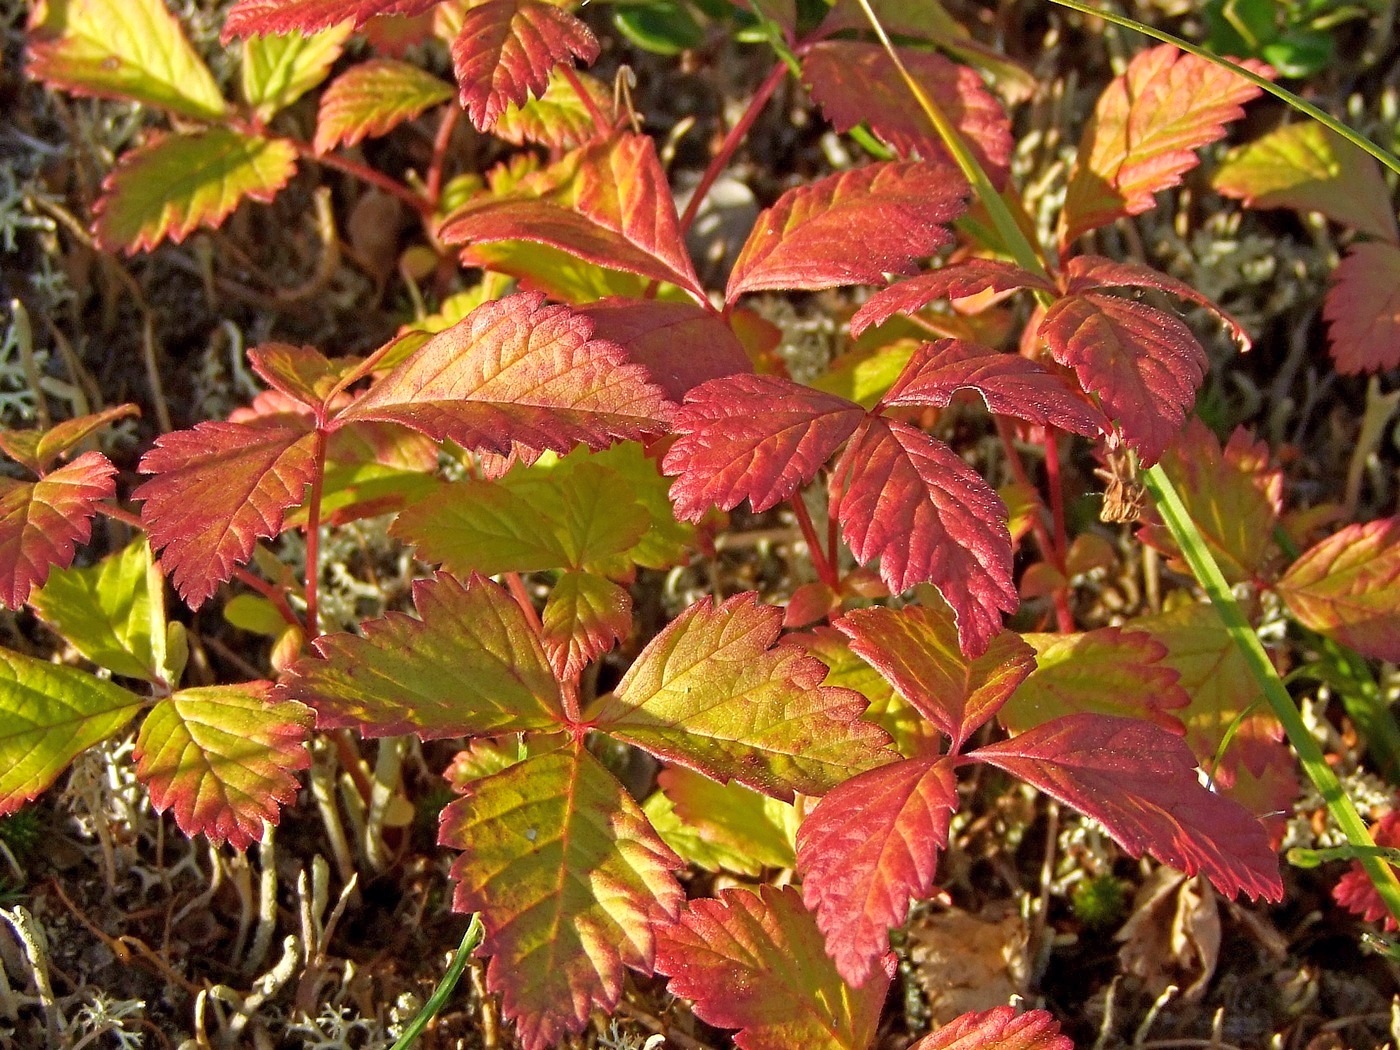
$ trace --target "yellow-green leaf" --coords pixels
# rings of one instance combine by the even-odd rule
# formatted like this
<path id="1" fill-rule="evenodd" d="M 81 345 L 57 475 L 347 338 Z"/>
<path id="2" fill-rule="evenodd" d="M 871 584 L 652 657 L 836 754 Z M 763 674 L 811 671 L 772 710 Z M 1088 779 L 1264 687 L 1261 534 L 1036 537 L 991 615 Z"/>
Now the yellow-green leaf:
<path id="1" fill-rule="evenodd" d="M 41 0 L 31 9 L 28 75 L 75 93 L 139 101 L 194 119 L 214 120 L 226 115 L 228 108 L 211 73 L 193 49 L 163 0 Z"/>
<path id="2" fill-rule="evenodd" d="M 152 248 L 167 237 L 178 243 L 200 226 L 218 227 L 245 197 L 268 203 L 295 173 L 297 152 L 290 141 L 245 135 L 226 128 L 213 128 L 202 132 L 164 136 L 126 154 L 104 183 L 104 194 L 96 205 L 95 236 L 102 249 L 132 252 Z"/>
<path id="3" fill-rule="evenodd" d="M 661 788 L 644 803 L 644 810 L 662 839 L 685 860 L 709 871 L 726 870 L 753 878 L 765 868 L 791 869 L 796 862 L 794 840 L 801 817 L 796 806 L 758 793 L 737 784 L 723 785 L 679 767 L 663 770 L 657 778 Z"/>
<path id="4" fill-rule="evenodd" d="M 79 753 L 118 732 L 145 703 L 135 694 L 77 669 L 45 662 L 6 650 L 0 650 L 0 814 L 12 812 L 47 788 Z"/>
<path id="5" fill-rule="evenodd" d="M 88 659 L 118 675 L 157 682 L 161 676 L 152 645 L 152 603 L 147 581 L 152 562 L 148 543 L 141 538 L 118 553 L 109 556 L 90 568 L 68 568 L 54 571 L 45 585 L 31 595 L 30 601 L 40 616 Z"/>
<path id="6" fill-rule="evenodd" d="M 350 34 L 350 23 L 343 23 L 310 36 L 297 32 L 276 36 L 261 36 L 246 38 L 242 46 L 241 87 L 243 98 L 255 111 L 260 119 L 266 121 L 320 83 L 342 53 L 344 43 Z"/>

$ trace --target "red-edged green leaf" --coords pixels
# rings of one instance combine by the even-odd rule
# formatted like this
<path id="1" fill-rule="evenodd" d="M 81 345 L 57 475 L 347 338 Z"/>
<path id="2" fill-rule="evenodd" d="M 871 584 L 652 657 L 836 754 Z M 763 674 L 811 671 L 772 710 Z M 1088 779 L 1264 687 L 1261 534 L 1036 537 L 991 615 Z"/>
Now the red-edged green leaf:
<path id="1" fill-rule="evenodd" d="M 52 573 L 45 585 L 31 594 L 30 601 L 36 612 L 86 658 L 118 675 L 157 682 L 164 672 L 156 656 L 152 633 L 165 630 L 159 610 L 153 608 L 149 574 L 153 559 L 144 536 L 91 567 L 62 569 Z"/>
<path id="2" fill-rule="evenodd" d="M 971 661 L 960 651 L 958 634 L 950 609 L 908 605 L 900 610 L 881 607 L 852 611 L 833 624 L 850 639 L 850 649 L 872 666 L 910 703 L 952 740 L 951 752 L 957 753 L 970 735 L 1001 709 L 1009 696 L 1035 667 L 1035 652 L 1013 632 L 1001 632 L 984 654 Z"/>
<path id="3" fill-rule="evenodd" d="M 1339 905 L 1368 922 L 1383 922 L 1385 930 L 1393 932 L 1399 928 L 1386 902 L 1382 900 L 1369 873 L 1364 869 L 1359 861 L 1353 860 L 1349 871 L 1340 878 L 1333 889 L 1333 898 Z M 1400 848 L 1400 810 L 1392 810 L 1371 826 L 1370 831 L 1375 844 L 1382 847 Z"/>
<path id="4" fill-rule="evenodd" d="M 1060 241 L 1063 249 L 1082 234 L 1122 216 L 1135 215 L 1153 208 L 1155 193 L 1179 184 L 1183 173 L 1198 165 L 1196 150 L 1224 136 L 1225 125 L 1243 116 L 1242 105 L 1258 96 L 1262 90 L 1243 78 L 1203 58 L 1181 52 L 1172 45 L 1162 45 L 1136 55 L 1125 71 L 1106 88 L 1084 132 L 1069 183 L 1061 223 Z M 1267 67 L 1248 59 L 1244 65 L 1257 72 L 1267 72 Z"/>
<path id="5" fill-rule="evenodd" d="M 611 298 L 577 308 L 594 323 L 594 337 L 617 343 L 626 350 L 630 359 L 646 368 L 652 379 L 672 399 L 679 402 L 693 388 L 710 379 L 753 371 L 751 362 L 731 328 L 714 313 L 687 302 L 667 302 Z"/>
<path id="6" fill-rule="evenodd" d="M 698 522 L 712 505 L 728 510 L 747 499 L 760 514 L 782 502 L 810 483 L 840 445 L 855 431 L 865 413 L 855 404 L 775 376 L 735 375 L 710 381 L 692 390 L 672 420 L 672 429 L 680 435 L 663 458 L 663 470 L 677 478 L 670 491 L 678 518 Z"/>
<path id="7" fill-rule="evenodd" d="M 194 119 L 216 120 L 226 114 L 228 107 L 210 71 L 196 53 L 162 0 L 44 0 L 31 6 L 29 54 L 26 73 L 53 86 L 81 94 L 139 101 Z"/>
<path id="8" fill-rule="evenodd" d="M 461 103 L 475 128 L 484 131 L 492 129 L 508 105 L 523 105 L 531 94 L 537 97 L 544 93 L 553 67 L 580 58 L 587 66 L 598 57 L 599 43 L 589 28 L 563 8 L 535 0 L 488 0 L 467 10 L 460 32 L 452 46 L 453 61 L 460 88 Z"/>
<path id="9" fill-rule="evenodd" d="M 889 983 L 888 976 L 881 971 L 854 990 L 844 983 L 825 951 L 821 934 L 794 888 L 777 889 L 764 885 L 755 893 L 746 889 L 725 889 L 717 899 L 692 900 L 685 908 L 678 923 L 658 931 L 656 970 L 669 975 L 672 994 L 693 1000 L 695 1016 L 716 1027 L 738 1029 L 733 1044 L 743 1050 L 866 1050 L 874 1039 Z"/>
<path id="10" fill-rule="evenodd" d="M 932 757 L 899 762 L 858 775 L 828 793 L 802 824 L 798 833 L 798 870 L 803 878 L 803 899 L 815 915 L 839 974 L 851 985 L 862 985 L 877 962 L 889 951 L 889 928 L 904 924 L 911 901 L 926 897 L 932 889 L 939 852 L 946 847 L 950 817 L 958 802 L 953 760 Z"/>
<path id="11" fill-rule="evenodd" d="M 465 448 L 508 454 L 515 442 L 530 448 L 566 452 L 579 442 L 595 448 L 660 430 L 669 410 L 660 390 L 650 383 L 642 366 L 629 363 L 620 346 L 592 337 L 591 322 L 564 306 L 546 305 L 542 294 L 522 293 L 478 307 L 465 320 L 435 336 L 339 415 L 337 425 L 361 419 L 400 423 L 438 440 L 451 439 Z"/>
<path id="12" fill-rule="evenodd" d="M 908 1050 L 1073 1050 L 1073 1041 L 1060 1033 L 1059 1023 L 1046 1010 L 1033 1010 L 1018 1016 L 1012 1006 L 1000 1006 L 986 1011 L 965 1013 L 914 1044 Z"/>
<path id="13" fill-rule="evenodd" d="M 872 131 L 904 158 L 920 157 L 930 160 L 948 157 L 935 128 L 921 110 L 891 60 L 879 45 L 860 42 L 828 40 L 813 45 L 803 57 L 803 78 L 823 112 L 839 133 L 867 121 Z M 999 183 L 1005 179 L 1013 145 L 1009 122 L 999 102 L 986 89 L 975 70 L 955 64 L 933 52 L 899 48 L 898 52 L 904 65 L 967 140 L 980 165 Z"/>
<path id="14" fill-rule="evenodd" d="M 551 73 L 544 93 L 537 98 L 528 99 L 522 106 L 511 104 L 501 112 L 492 130 L 496 136 L 516 145 L 536 143 L 555 151 L 563 151 L 579 147 L 594 137 L 597 131 L 590 108 L 575 90 L 571 82 L 556 70 Z M 612 110 L 614 99 L 612 90 L 595 78 L 578 72 L 576 77 L 595 109 L 606 115 Z"/>
<path id="15" fill-rule="evenodd" d="M 1161 459 L 1161 465 L 1171 479 L 1222 571 L 1231 583 L 1253 581 L 1278 552 L 1272 535 L 1282 512 L 1283 472 L 1270 466 L 1271 453 L 1266 443 L 1256 441 L 1242 428 L 1237 428 L 1223 450 L 1217 437 L 1194 417 Z M 1172 566 L 1179 571 L 1188 571 L 1169 532 L 1157 519 L 1150 519 L 1137 535 L 1155 548 L 1173 556 Z"/>
<path id="16" fill-rule="evenodd" d="M 560 681 L 571 681 L 587 666 L 627 636 L 631 627 L 632 596 L 623 588 L 601 576 L 575 571 L 563 574 L 553 586 L 542 613 L 542 641 L 551 666 Z"/>
<path id="17" fill-rule="evenodd" d="M 341 24 L 310 36 L 297 32 L 277 36 L 260 36 L 244 40 L 240 73 L 242 96 L 261 120 L 266 121 L 321 83 L 340 56 L 351 31 L 349 24 Z"/>
<path id="18" fill-rule="evenodd" d="M 1191 697 L 1178 685 L 1179 672 L 1164 662 L 1167 647 L 1146 633 L 1109 627 L 1073 634 L 1025 634 L 1023 638 L 1034 650 L 1035 668 L 998 713 L 1000 722 L 1016 734 L 1065 715 L 1088 712 L 1142 718 L 1179 733 L 1181 724 L 1171 713 L 1188 707 Z"/>
<path id="19" fill-rule="evenodd" d="M 238 0 L 228 12 L 221 37 L 225 43 L 238 36 L 282 34 L 297 30 L 307 33 L 316 32 L 348 20 L 357 30 L 373 17 L 388 15 L 413 16 L 430 11 L 440 0 Z"/>
<path id="20" fill-rule="evenodd" d="M 163 568 L 191 609 L 200 607 L 233 574 L 234 568 L 250 559 L 257 540 L 278 535 L 287 510 L 300 502 L 315 473 L 314 436 L 302 427 L 277 425 L 259 426 L 228 422 L 204 422 L 194 428 L 163 435 L 141 461 L 140 471 L 153 476 L 133 492 L 133 498 L 144 501 L 141 517 Z"/>
<path id="21" fill-rule="evenodd" d="M 95 206 L 94 237 L 104 250 L 133 252 L 151 249 L 166 238 L 178 243 L 201 226 L 218 227 L 245 198 L 269 203 L 291 178 L 296 168 L 297 152 L 290 141 L 246 135 L 221 126 L 197 132 L 165 135 L 125 154 L 104 181 L 103 194 Z"/>
<path id="22" fill-rule="evenodd" d="M 64 569 L 72 562 L 76 545 L 87 542 L 98 502 L 114 497 L 116 468 L 100 453 L 88 452 L 31 483 L 0 477 L 0 604 L 15 610 L 27 600 L 33 587 L 44 584 L 53 565 Z"/>
<path id="23" fill-rule="evenodd" d="M 946 226 L 966 209 L 967 184 L 951 165 L 912 162 L 876 164 L 836 174 L 789 190 L 770 208 L 760 214 L 730 274 L 725 300 L 731 303 L 744 294 L 764 290 L 793 289 L 813 290 L 853 284 L 880 284 L 890 273 L 912 274 L 917 263 L 951 240 Z"/>
<path id="24" fill-rule="evenodd" d="M 1094 437 L 1110 428 L 1107 420 L 1094 404 L 1057 375 L 1019 355 L 1002 353 L 966 340 L 944 339 L 921 346 L 880 403 L 880 408 L 946 406 L 958 390 L 973 390 L 981 396 L 989 411 L 1041 424 L 1050 424 L 1073 433 Z"/>
<path id="25" fill-rule="evenodd" d="M 916 757 L 939 747 L 938 730 L 920 712 L 901 696 L 877 670 L 853 651 L 844 635 L 831 627 L 820 627 L 808 632 L 787 636 L 802 645 L 829 669 L 822 685 L 855 690 L 870 703 L 862 717 L 879 725 L 890 734 L 899 753 L 905 757 Z"/>
<path id="26" fill-rule="evenodd" d="M 827 669 L 798 645 L 780 641 L 782 611 L 762 603 L 749 591 L 717 605 L 703 599 L 680 614 L 646 646 L 611 695 L 602 699 L 588 719 L 601 731 L 722 782 L 733 780 L 780 799 L 791 800 L 795 791 L 818 796 L 850 776 L 889 759 L 884 731 L 859 719 L 865 704 L 858 694 L 821 685 Z"/>
<path id="27" fill-rule="evenodd" d="M 298 703 L 273 700 L 273 683 L 253 681 L 236 685 L 187 689 L 157 703 L 144 720 L 136 744 L 137 774 L 149 787 L 152 803 L 158 813 L 171 808 L 178 826 L 187 835 L 204 834 L 217 844 L 226 841 L 237 850 L 262 839 L 262 822 L 277 823 L 281 806 L 293 800 L 299 785 L 294 771 L 306 768 L 311 761 L 304 742 L 314 720 L 312 712 Z"/>
<path id="28" fill-rule="evenodd" d="M 794 837 L 801 820 L 797 806 L 758 793 L 737 783 L 721 784 L 680 767 L 664 768 L 657 777 L 659 789 L 643 807 L 658 834 L 684 859 L 710 871 L 723 869 L 752 877 L 760 876 L 763 868 L 790 869 L 795 865 Z"/>
<path id="29" fill-rule="evenodd" d="M 1209 791 L 1197 779 L 1196 761 L 1183 739 L 1147 721 L 1078 713 L 1040 725 L 1012 739 L 980 748 L 967 757 L 993 764 L 1099 821 L 1132 857 L 1147 851 L 1159 860 L 1190 875 L 1203 872 L 1219 891 L 1231 897 L 1242 891 L 1252 897 L 1281 901 L 1283 892 L 1276 859 L 1263 826 L 1241 806 Z"/>
<path id="30" fill-rule="evenodd" d="M 412 64 L 392 59 L 372 59 L 352 67 L 333 81 L 320 98 L 314 144 L 315 152 L 323 154 L 339 146 L 352 146 L 367 138 L 385 135 L 400 124 L 415 118 L 428 109 L 451 99 L 453 92 L 450 84 Z"/>
<path id="31" fill-rule="evenodd" d="M 354 727 L 366 736 L 417 735 L 424 739 L 558 729 L 563 717 L 558 685 L 538 640 L 520 608 L 501 586 L 477 577 L 466 584 L 442 573 L 432 579 L 414 581 L 413 593 L 418 619 L 396 611 L 362 626 L 363 635 L 335 634 L 315 640 L 317 655 L 296 662 L 285 684 L 287 695 L 316 709 L 319 729 Z"/>
<path id="32" fill-rule="evenodd" d="M 680 234 L 673 199 L 650 137 L 623 134 L 589 145 L 562 160 L 547 175 L 546 182 L 554 188 L 540 196 L 497 199 L 485 197 L 470 202 L 444 222 L 440 234 L 444 242 L 470 244 L 523 240 L 555 248 L 597 265 L 677 285 L 701 303 L 707 302 Z"/>
<path id="33" fill-rule="evenodd" d="M 654 927 L 674 918 L 685 896 L 672 873 L 683 864 L 657 837 L 639 807 L 616 780 L 580 745 L 528 758 L 493 776 L 472 783 L 441 814 L 440 844 L 467 851 L 453 866 L 455 911 L 479 913 L 486 930 L 482 951 L 491 957 L 486 973 L 487 989 L 501 994 L 504 1013 L 513 1020 L 525 1050 L 545 1050 L 586 1025 L 592 1008 L 612 1009 L 621 995 L 626 966 L 651 973 L 655 948 Z"/>
<path id="34" fill-rule="evenodd" d="M 314 347 L 265 342 L 247 351 L 248 364 L 256 374 L 276 390 L 307 408 L 313 409 L 322 406 L 345 376 L 360 363 L 357 359 L 332 361 Z M 263 408 L 255 404 L 254 409 L 260 414 L 267 414 Z M 239 422 L 246 417 L 233 416 Z M 268 405 L 268 410 L 279 410 Z"/>
<path id="35" fill-rule="evenodd" d="M 1144 304 L 1101 293 L 1089 292 L 1058 299 L 1046 312 L 1038 330 L 1056 361 L 1073 369 L 1086 390 L 1098 395 L 1106 413 L 1122 430 L 1125 440 L 1147 464 L 1154 462 L 1179 432 L 1207 367 L 1206 354 L 1185 324 L 1174 316 Z"/>
<path id="36" fill-rule="evenodd" d="M 1025 288 L 1052 293 L 1056 290 L 1049 282 L 1015 265 L 994 259 L 971 258 L 894 284 L 873 295 L 852 317 L 850 327 L 853 338 L 858 338 L 868 328 L 881 324 L 897 314 L 911 315 L 939 300 L 964 298 L 984 292 L 1000 293 Z"/>
<path id="37" fill-rule="evenodd" d="M 1265 707 L 1265 697 L 1240 650 L 1230 638 L 1216 610 L 1207 602 L 1187 604 L 1157 616 L 1136 619 L 1131 622 L 1133 633 L 1145 632 L 1167 649 L 1160 664 L 1178 671 L 1177 685 L 1190 698 L 1190 705 L 1172 712 L 1187 728 L 1186 742 L 1200 763 L 1209 769 L 1226 732 L 1241 713 L 1252 706 Z"/>
<path id="38" fill-rule="evenodd" d="M 896 593 L 923 582 L 935 585 L 956 614 L 960 647 L 969 656 L 981 655 L 1001 629 L 1001 611 L 1014 612 L 1019 603 L 1012 576 L 1012 551 L 1005 507 L 990 486 L 947 446 L 908 424 L 879 418 L 864 419 L 835 468 L 834 477 L 850 479 L 838 506 L 842 535 L 861 565 L 879 558 L 881 579 Z"/>
<path id="39" fill-rule="evenodd" d="M 1375 159 L 1320 123 L 1309 120 L 1279 128 L 1231 152 L 1213 176 L 1212 185 L 1221 195 L 1241 200 L 1248 208 L 1285 208 L 1319 212 L 1334 221 L 1395 244 L 1398 236 L 1394 209 L 1390 193 Z"/>
<path id="40" fill-rule="evenodd" d="M 1324 316 L 1329 326 L 1329 350 L 1337 371 L 1343 374 L 1382 371 L 1400 366 L 1400 248 L 1387 243 L 1371 242 L 1354 245 L 1332 274 L 1332 283 L 1324 303 Z"/>
<path id="41" fill-rule="evenodd" d="M 79 753 L 117 733 L 146 703 L 143 698 L 83 671 L 0 649 L 0 815 L 12 812 L 44 791 Z"/>
<path id="42" fill-rule="evenodd" d="M 133 404 L 123 404 L 100 412 L 63 421 L 45 430 L 34 429 L 14 430 L 0 429 L 0 450 L 38 475 L 47 472 L 55 460 L 68 452 L 97 431 L 118 420 L 139 415 L 139 408 Z"/>
<path id="43" fill-rule="evenodd" d="M 1400 516 L 1348 526 L 1305 552 L 1275 585 L 1277 590 L 1299 622 L 1371 658 L 1400 663 Z"/>
<path id="44" fill-rule="evenodd" d="M 1251 347 L 1251 340 L 1241 324 L 1231 315 L 1223 310 L 1213 301 L 1186 283 L 1145 265 L 1093 255 L 1081 255 L 1070 259 L 1064 269 L 1065 290 L 1071 295 L 1099 288 L 1127 287 L 1155 289 L 1182 298 L 1211 312 L 1225 324 L 1243 351 Z"/>
<path id="45" fill-rule="evenodd" d="M 392 528 L 392 534 L 416 544 L 420 560 L 441 563 L 448 571 L 464 576 L 476 571 L 484 575 L 554 569 L 586 569 L 603 574 L 623 574 L 632 568 L 626 553 L 643 537 L 651 523 L 647 512 L 633 500 L 629 482 L 623 476 L 595 462 L 579 459 L 560 469 L 540 470 L 518 467 L 496 482 L 468 480 L 444 486 L 402 512 Z"/>

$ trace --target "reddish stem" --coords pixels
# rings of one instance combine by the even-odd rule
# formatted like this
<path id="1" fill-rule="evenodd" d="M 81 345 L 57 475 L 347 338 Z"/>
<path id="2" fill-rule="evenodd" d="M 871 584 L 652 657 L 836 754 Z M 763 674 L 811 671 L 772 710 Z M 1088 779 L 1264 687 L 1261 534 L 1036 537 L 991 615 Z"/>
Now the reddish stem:
<path id="1" fill-rule="evenodd" d="M 1063 633 L 1073 633 L 1074 620 L 1070 606 L 1065 561 L 1061 551 L 1053 542 L 1044 517 L 1051 512 L 1046 507 L 1037 487 L 1032 483 L 1016 446 L 1010 425 L 1003 417 L 993 415 L 1013 477 L 1036 499 L 1035 511 L 1030 518 L 1030 527 L 1044 558 L 1059 574 L 1064 581 L 1053 590 L 1052 599 L 1058 629 Z"/>
<path id="2" fill-rule="evenodd" d="M 145 531 L 145 527 L 138 515 L 113 503 L 98 503 L 97 511 L 114 520 L 119 521 L 139 531 Z"/>
<path id="3" fill-rule="evenodd" d="M 353 176 L 395 197 L 410 207 L 419 215 L 426 218 L 435 210 L 433 202 L 373 168 L 337 155 L 319 155 L 310 144 L 292 138 L 292 143 L 301 157 Z"/>
<path id="4" fill-rule="evenodd" d="M 839 589 L 839 576 L 825 553 L 807 508 L 799 494 L 794 496 L 788 501 L 793 510 L 809 550 L 809 554 L 820 579 L 834 590 Z"/>
<path id="5" fill-rule="evenodd" d="M 314 470 L 307 510 L 306 539 L 306 577 L 305 581 L 306 613 L 306 629 L 309 641 L 320 636 L 318 609 L 319 563 L 319 537 L 327 442 L 327 433 L 323 420 L 315 432 L 313 452 Z"/>
<path id="6" fill-rule="evenodd" d="M 720 147 L 700 179 L 679 222 L 680 233 L 684 236 L 693 222 L 702 203 L 716 179 L 723 172 L 766 104 L 788 73 L 787 66 L 780 62 L 773 69 L 754 94 L 744 113 L 727 134 Z"/>
<path id="7" fill-rule="evenodd" d="M 1066 529 L 1064 494 L 1057 436 L 1055 430 L 1047 424 L 1044 428 L 1044 438 L 1045 462 L 1055 541 L 1061 563 L 1066 564 L 1069 543 Z"/>
<path id="8" fill-rule="evenodd" d="M 566 62 L 557 67 L 565 79 L 570 85 L 588 112 L 599 137 L 607 137 L 612 133 L 613 127 L 599 108 L 592 96 L 587 90 L 578 76 L 576 70 Z"/>
<path id="9" fill-rule="evenodd" d="M 233 572 L 233 577 L 268 600 L 289 626 L 301 627 L 301 623 L 288 603 L 284 590 L 258 577 L 243 567 L 236 567 Z"/>
<path id="10" fill-rule="evenodd" d="M 454 100 L 446 106 L 435 137 L 432 158 L 426 180 L 426 192 L 428 200 L 435 210 L 441 202 L 443 177 L 447 153 L 453 133 L 463 111 Z"/>

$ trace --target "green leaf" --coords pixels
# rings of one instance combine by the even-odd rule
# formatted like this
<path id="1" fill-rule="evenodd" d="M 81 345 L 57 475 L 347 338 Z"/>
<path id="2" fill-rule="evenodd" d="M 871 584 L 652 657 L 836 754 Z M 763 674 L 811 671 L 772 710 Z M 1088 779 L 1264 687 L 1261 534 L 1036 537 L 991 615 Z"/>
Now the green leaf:
<path id="1" fill-rule="evenodd" d="M 293 800 L 299 785 L 295 772 L 311 763 L 304 741 L 315 720 L 311 711 L 295 701 L 273 702 L 273 682 L 256 681 L 234 685 L 187 689 L 157 703 L 143 722 L 135 748 L 138 777 L 148 784 L 155 810 L 172 809 L 177 824 L 186 835 L 204 834 L 215 843 L 226 841 L 238 850 L 262 839 L 263 821 L 276 823 L 281 805 Z"/>
<path id="2" fill-rule="evenodd" d="M 519 240 L 472 244 L 462 252 L 467 264 L 516 278 L 524 289 L 542 291 L 551 298 L 570 303 L 581 304 L 616 296 L 641 299 L 652 282 L 638 275 L 593 264 L 554 246 Z M 690 301 L 686 293 L 673 284 L 663 282 L 656 297 L 665 301 Z"/>
<path id="3" fill-rule="evenodd" d="M 117 733 L 146 702 L 133 693 L 81 671 L 0 649 L 0 814 L 12 812 L 45 790 L 79 753 Z"/>
<path id="4" fill-rule="evenodd" d="M 695 527 L 689 523 L 676 521 L 669 493 L 671 481 L 660 472 L 658 461 L 648 456 L 642 443 L 629 441 L 619 443 L 596 453 L 580 448 L 561 460 L 543 459 L 537 465 L 538 469 L 574 468 L 585 463 L 594 463 L 620 475 L 629 487 L 633 504 L 648 515 L 649 526 L 638 542 L 625 553 L 628 563 L 651 569 L 667 569 L 687 563 L 695 544 Z"/>
<path id="5" fill-rule="evenodd" d="M 153 626 L 163 632 L 164 622 L 153 625 L 151 595 L 147 585 L 152 562 L 148 543 L 141 538 L 118 553 L 109 556 L 90 568 L 71 568 L 54 571 L 45 585 L 31 595 L 30 601 L 40 616 L 87 659 L 119 675 L 155 682 L 162 678 L 152 645 Z"/>
<path id="6" fill-rule="evenodd" d="M 94 236 L 102 249 L 132 252 L 151 249 L 167 237 L 178 243 L 201 226 L 218 227 L 245 197 L 269 203 L 295 173 L 297 152 L 290 141 L 249 136 L 221 127 L 200 132 L 162 136 L 126 154 L 104 182 L 104 193 L 95 206 Z"/>
<path id="7" fill-rule="evenodd" d="M 559 688 L 540 644 L 518 605 L 499 585 L 477 578 L 466 584 L 446 574 L 414 582 L 413 595 L 419 620 L 396 611 L 363 626 L 363 637 L 337 633 L 315 641 L 318 657 L 301 659 L 290 671 L 286 694 L 317 709 L 320 728 L 356 727 L 366 736 L 390 736 L 414 733 L 425 739 L 558 729 L 563 720 Z"/>
<path id="8" fill-rule="evenodd" d="M 1338 223 L 1393 243 L 1397 241 L 1397 228 L 1391 196 L 1375 160 L 1353 144 L 1311 120 L 1285 126 L 1231 151 L 1211 181 L 1217 191 L 1254 208 L 1285 208 L 1319 212 Z"/>
<path id="9" fill-rule="evenodd" d="M 753 878 L 761 874 L 763 868 L 791 869 L 795 863 L 794 839 L 801 818 L 795 806 L 758 793 L 737 784 L 722 785 L 682 768 L 667 768 L 658 775 L 659 790 L 644 803 L 644 810 L 662 839 L 685 860 L 709 871 L 726 870 Z"/>
<path id="10" fill-rule="evenodd" d="M 516 1022 L 519 1037 L 526 1050 L 544 1050 L 585 1026 L 592 1008 L 611 1009 L 621 996 L 626 966 L 651 973 L 654 953 L 653 925 L 673 919 L 685 897 L 673 874 L 683 864 L 654 833 L 641 809 L 615 779 L 580 745 L 529 757 L 497 774 L 467 784 L 462 797 L 443 809 L 439 843 L 466 851 L 453 865 L 455 911 L 479 913 L 487 931 L 482 952 L 491 956 L 486 973 L 487 990 L 501 994 L 504 1013 Z"/>
<path id="11" fill-rule="evenodd" d="M 468 480 L 448 485 L 400 513 L 390 533 L 417 545 L 419 559 L 442 564 L 447 570 L 462 576 L 475 571 L 484 575 L 564 568 L 586 569 L 606 575 L 627 572 L 631 563 L 622 555 L 641 539 L 650 524 L 644 510 L 633 502 L 630 486 L 622 476 L 596 463 L 582 460 L 547 472 L 519 466 L 496 482 Z"/>
<path id="12" fill-rule="evenodd" d="M 551 72 L 547 89 L 541 97 L 529 97 L 522 107 L 511 103 L 501 114 L 493 130 L 494 135 L 516 145 L 535 143 L 560 151 L 576 148 L 591 139 L 596 131 L 590 108 L 575 90 L 573 84 L 556 69 Z M 613 105 L 613 94 L 610 88 L 588 74 L 580 72 L 573 74 L 599 112 L 607 114 Z"/>
<path id="13" fill-rule="evenodd" d="M 286 35 L 249 37 L 242 44 L 241 87 L 243 97 L 261 120 L 266 121 L 320 83 L 340 56 L 351 31 L 350 23 L 343 23 L 310 36 L 295 31 Z"/>
<path id="14" fill-rule="evenodd" d="M 748 591 L 717 606 L 703 599 L 680 614 L 646 646 L 611 696 L 602 698 L 590 718 L 599 730 L 720 781 L 734 780 L 774 797 L 790 800 L 796 791 L 817 796 L 851 776 L 894 757 L 884 747 L 887 735 L 859 717 L 866 704 L 857 694 L 820 685 L 827 669 L 800 646 L 780 641 L 782 610 L 759 603 L 757 594 Z"/>
<path id="15" fill-rule="evenodd" d="M 82 94 L 139 101 L 197 120 L 218 120 L 229 110 L 210 71 L 195 52 L 162 0 L 40 0 L 31 10 L 30 24 L 31 36 L 27 73 L 53 86 Z"/>
<path id="16" fill-rule="evenodd" d="M 1165 647 L 1146 633 L 1111 627 L 1073 634 L 1026 634 L 1021 637 L 1036 651 L 1036 666 L 999 713 L 999 720 L 1014 733 L 1021 733 L 1051 720 L 1078 712 L 1141 718 L 1178 731 L 1180 722 L 1167 712 L 1187 707 L 1190 699 L 1178 684 L 1178 671 L 1164 664 Z"/>

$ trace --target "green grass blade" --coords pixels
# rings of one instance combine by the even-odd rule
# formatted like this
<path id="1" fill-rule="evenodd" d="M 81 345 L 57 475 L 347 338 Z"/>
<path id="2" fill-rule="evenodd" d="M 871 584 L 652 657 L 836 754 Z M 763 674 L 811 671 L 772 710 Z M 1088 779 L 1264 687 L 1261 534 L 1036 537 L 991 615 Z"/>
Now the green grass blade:
<path id="1" fill-rule="evenodd" d="M 419 1011 L 390 1050 L 409 1050 L 427 1026 L 446 1004 L 456 987 L 472 953 L 481 942 L 484 935 L 484 928 L 478 915 L 473 916 L 452 961 L 430 998 Z"/>

